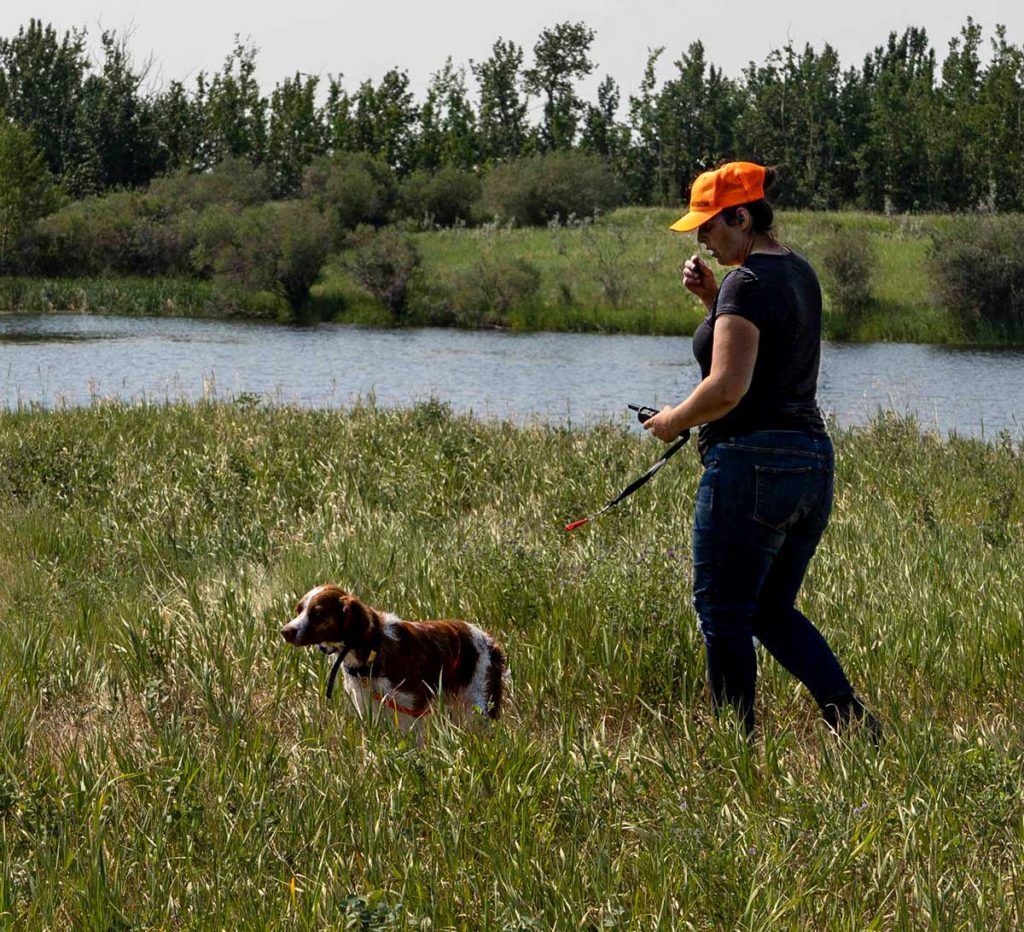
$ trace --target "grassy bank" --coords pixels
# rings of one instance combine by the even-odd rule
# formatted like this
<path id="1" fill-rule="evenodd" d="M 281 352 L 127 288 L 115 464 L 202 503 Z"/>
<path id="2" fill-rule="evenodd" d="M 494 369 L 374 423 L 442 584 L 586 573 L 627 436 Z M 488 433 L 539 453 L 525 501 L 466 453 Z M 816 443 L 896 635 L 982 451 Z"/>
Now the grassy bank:
<path id="1" fill-rule="evenodd" d="M 839 489 L 834 519 L 803 598 L 888 730 L 881 752 L 824 734 L 805 694 L 767 658 L 762 669 L 763 744 L 751 756 L 727 723 L 708 718 L 701 647 L 689 599 L 688 535 L 697 464 L 688 452 L 620 513 L 567 539 L 560 523 L 591 509 L 652 460 L 655 445 L 622 426 L 522 429 L 453 417 L 438 403 L 403 411 L 306 412 L 238 404 L 156 407 L 0 414 L 0 656 L 5 679 L 0 694 L 0 905 L 5 923 L 24 927 L 417 928 L 994 928 L 1021 927 L 1024 890 L 1024 716 L 1019 695 L 1024 676 L 1024 461 L 1020 448 L 918 436 L 913 425 L 888 420 L 838 437 Z M 355 725 L 343 699 L 323 700 L 324 659 L 284 647 L 276 633 L 301 591 L 330 578 L 407 617 L 464 616 L 485 623 L 508 647 L 515 685 L 511 711 L 489 737 L 432 728 L 423 747 Z"/>
<path id="2" fill-rule="evenodd" d="M 453 229 L 414 234 L 424 262 L 410 292 L 410 324 L 455 323 L 534 330 L 691 334 L 703 316 L 702 306 L 679 285 L 678 266 L 692 248 L 693 239 L 668 232 L 674 211 L 630 207 L 616 212 L 596 224 L 546 229 Z M 935 302 L 927 262 L 929 232 L 942 217 L 885 217 L 866 213 L 781 213 L 779 235 L 818 263 L 822 246 L 836 226 L 868 231 L 875 262 L 870 305 L 852 320 L 826 293 L 825 335 L 863 341 L 883 340 L 938 343 L 966 342 L 961 325 Z M 282 301 L 269 295 L 246 295 L 206 283 L 180 280 L 110 279 L 42 281 L 0 279 L 0 308 L 38 312 L 65 310 L 123 314 L 172 314 L 202 316 L 282 316 L 288 312 Z M 334 257 L 314 292 L 310 317 L 388 326 L 394 322 L 389 312 L 358 285 L 346 266 L 344 256 Z M 526 261 L 539 275 L 539 288 L 533 293 L 511 294 L 508 307 L 475 314 L 452 315 L 450 308 L 487 269 L 516 260 Z"/>

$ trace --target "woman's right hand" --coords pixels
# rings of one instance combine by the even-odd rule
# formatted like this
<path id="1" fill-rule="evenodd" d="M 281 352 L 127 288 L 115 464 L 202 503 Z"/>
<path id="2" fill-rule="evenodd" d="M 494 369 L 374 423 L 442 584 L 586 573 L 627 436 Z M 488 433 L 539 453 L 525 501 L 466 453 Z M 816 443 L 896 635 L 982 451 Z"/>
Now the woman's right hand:
<path id="1" fill-rule="evenodd" d="M 680 268 L 683 285 L 701 300 L 709 311 L 713 309 L 714 303 L 718 290 L 718 285 L 710 268 L 698 255 L 694 253 Z"/>

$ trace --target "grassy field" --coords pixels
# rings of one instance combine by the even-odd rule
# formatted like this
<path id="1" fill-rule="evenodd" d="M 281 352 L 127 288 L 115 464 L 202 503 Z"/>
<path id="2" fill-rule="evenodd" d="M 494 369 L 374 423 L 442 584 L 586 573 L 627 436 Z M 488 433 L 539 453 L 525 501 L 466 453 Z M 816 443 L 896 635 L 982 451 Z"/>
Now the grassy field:
<path id="1" fill-rule="evenodd" d="M 678 267 L 696 248 L 695 238 L 671 233 L 666 227 L 678 217 L 676 211 L 647 208 L 628 208 L 614 212 L 594 225 L 540 229 L 483 228 L 443 230 L 415 235 L 423 257 L 422 277 L 444 290 L 457 293 L 461 281 L 474 279 L 498 260 L 524 259 L 540 272 L 541 284 L 537 295 L 496 316 L 501 324 L 520 330 L 566 330 L 690 335 L 703 318 L 705 309 L 680 285 Z M 887 217 L 863 213 L 829 213 L 791 212 L 778 214 L 779 238 L 808 256 L 821 269 L 821 245 L 836 227 L 868 230 L 874 259 L 871 306 L 854 321 L 848 321 L 825 290 L 825 335 L 843 334 L 846 339 L 941 343 L 965 342 L 959 323 L 939 307 L 932 294 L 927 258 L 930 226 L 942 219 L 931 217 Z M 321 299 L 345 305 L 340 319 L 377 324 L 389 323 L 389 315 L 352 280 L 341 262 L 333 263 L 318 291 Z M 430 321 L 429 295 L 418 301 L 415 293 L 411 302 L 413 320 Z M 711 262 L 721 278 L 722 270 Z"/>
<path id="2" fill-rule="evenodd" d="M 701 644 L 689 600 L 689 515 L 699 467 L 688 450 L 621 512 L 567 538 L 560 525 L 597 505 L 654 459 L 656 445 L 623 423 L 576 429 L 472 422 L 433 402 L 403 411 L 315 412 L 266 408 L 244 401 L 155 408 L 99 405 L 79 411 L 0 413 L 0 820 L 0 911 L 5 925 L 23 928 L 848 929 L 1014 929 L 1024 924 L 1024 569 L 1024 451 L 1008 442 L 941 441 L 895 419 L 838 436 L 838 497 L 832 525 L 807 582 L 803 599 L 888 731 L 881 751 L 825 733 L 806 694 L 766 658 L 759 697 L 764 736 L 752 751 L 708 711 Z M 421 745 L 355 722 L 342 696 L 324 701 L 325 660 L 284 646 L 277 633 L 299 594 L 323 580 L 337 580 L 372 603 L 408 617 L 460 616 L 480 621 L 506 644 L 515 684 L 510 710 L 490 735 L 461 734 L 434 722 Z"/>
<path id="3" fill-rule="evenodd" d="M 666 227 L 678 216 L 674 210 L 626 207 L 592 224 L 536 229 L 479 228 L 442 230 L 413 234 L 424 261 L 411 289 L 409 323 L 430 325 L 437 323 L 535 330 L 691 334 L 704 315 L 702 306 L 680 286 L 678 266 L 694 250 L 694 238 L 671 233 Z M 853 320 L 825 293 L 825 336 L 861 341 L 881 340 L 932 343 L 969 342 L 958 321 L 939 306 L 933 295 L 927 259 L 931 228 L 946 221 L 938 216 L 878 216 L 869 213 L 780 213 L 780 238 L 806 254 L 822 270 L 819 252 L 836 227 L 868 230 L 874 262 L 870 306 Z M 281 300 L 269 295 L 247 295 L 201 282 L 172 279 L 72 279 L 49 281 L 0 278 L 0 309 L 34 311 L 66 310 L 124 314 L 272 317 L 289 313 Z M 333 257 L 314 292 L 309 311 L 311 317 L 385 326 L 395 323 L 389 311 L 355 282 L 342 255 Z M 518 260 L 528 262 L 540 277 L 539 290 L 524 295 L 502 280 L 501 265 Z M 507 291 L 497 299 L 504 307 L 481 308 L 474 286 L 488 276 Z M 469 306 L 453 313 L 452 304 Z"/>

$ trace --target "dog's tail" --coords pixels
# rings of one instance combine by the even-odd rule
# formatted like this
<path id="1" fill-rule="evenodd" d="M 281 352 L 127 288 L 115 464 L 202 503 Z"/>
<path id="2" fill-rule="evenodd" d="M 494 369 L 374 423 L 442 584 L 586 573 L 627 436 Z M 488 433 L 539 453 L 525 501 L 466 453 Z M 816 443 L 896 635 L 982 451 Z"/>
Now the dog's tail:
<path id="1" fill-rule="evenodd" d="M 502 709 L 506 679 L 508 678 L 508 672 L 506 664 L 506 657 L 501 647 L 492 642 L 490 648 L 487 685 L 488 703 L 486 714 L 490 719 L 495 720 L 500 717 Z"/>

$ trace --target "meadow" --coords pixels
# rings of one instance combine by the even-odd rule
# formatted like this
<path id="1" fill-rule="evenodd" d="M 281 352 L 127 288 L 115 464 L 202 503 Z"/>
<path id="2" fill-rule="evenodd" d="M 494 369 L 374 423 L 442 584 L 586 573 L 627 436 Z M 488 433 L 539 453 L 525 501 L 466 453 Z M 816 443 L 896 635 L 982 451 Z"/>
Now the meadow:
<path id="1" fill-rule="evenodd" d="M 693 239 L 667 231 L 678 212 L 655 208 L 623 208 L 593 222 L 538 228 L 511 228 L 494 225 L 411 233 L 423 261 L 412 284 L 404 323 L 506 328 L 525 330 L 691 334 L 705 314 L 702 306 L 680 286 L 678 266 L 696 248 Z M 779 237 L 812 259 L 825 281 L 825 336 L 847 340 L 933 343 L 1006 342 L 1006 337 L 965 334 L 962 324 L 937 299 L 927 255 L 933 228 L 951 221 L 942 215 L 883 215 L 849 212 L 780 212 Z M 9 310 L 224 317 L 283 317 L 288 313 L 282 300 L 266 293 L 248 294 L 203 280 L 160 278 L 82 278 L 34 279 L 0 278 L 0 307 Z M 394 325 L 394 315 L 356 282 L 345 250 L 331 257 L 306 311 L 310 317 L 381 326 Z M 832 297 L 821 254 L 837 230 L 866 232 L 870 250 L 870 299 L 866 307 L 852 312 Z M 515 263 L 527 264 L 526 280 L 536 276 L 536 287 L 525 286 Z"/>
<path id="2" fill-rule="evenodd" d="M 1013 929 L 1024 923 L 1024 720 L 1019 691 L 1024 678 L 1024 449 L 1004 437 L 992 443 L 919 434 L 916 424 L 884 416 L 867 428 L 839 433 L 836 513 L 802 595 L 887 732 L 880 751 L 855 732 L 842 740 L 826 731 L 801 687 L 764 657 L 759 701 L 762 735 L 752 748 L 707 709 L 701 641 L 689 600 L 689 512 L 700 466 L 688 449 L 620 511 L 568 537 L 561 524 L 591 510 L 654 460 L 658 446 L 625 421 L 572 428 L 473 421 L 434 401 L 404 410 L 299 411 L 242 399 L 155 407 L 99 403 L 84 409 L 0 413 L 0 824 L 0 917 L 18 928 L 852 929 Z M 493 730 L 467 734 L 433 720 L 418 744 L 380 722 L 360 726 L 340 693 L 325 700 L 326 659 L 285 646 L 277 634 L 300 593 L 329 579 L 402 616 L 477 619 L 506 644 L 515 688 L 507 713 Z"/>

